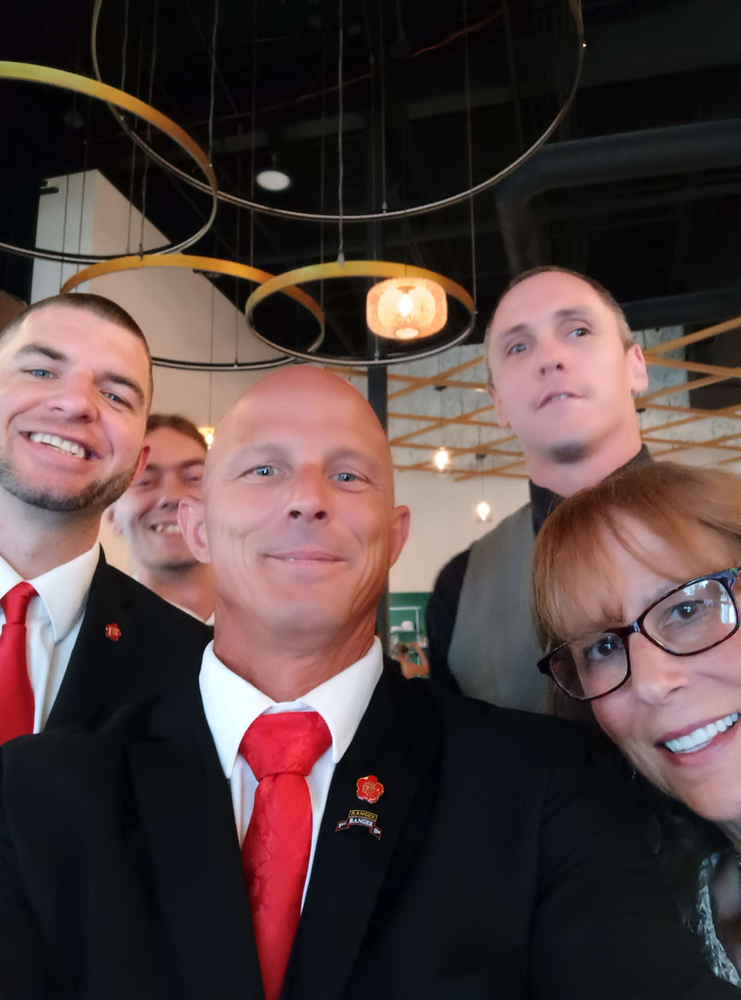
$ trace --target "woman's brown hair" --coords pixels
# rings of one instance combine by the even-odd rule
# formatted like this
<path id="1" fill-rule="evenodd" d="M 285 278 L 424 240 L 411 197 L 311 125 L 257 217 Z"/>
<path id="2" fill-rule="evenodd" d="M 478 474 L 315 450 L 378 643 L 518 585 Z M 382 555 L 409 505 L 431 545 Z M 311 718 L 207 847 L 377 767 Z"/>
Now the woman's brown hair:
<path id="1" fill-rule="evenodd" d="M 719 536 L 719 541 L 737 543 L 741 552 L 741 479 L 726 471 L 659 462 L 647 465 L 632 466 L 563 501 L 547 519 L 536 540 L 533 563 L 534 606 L 539 633 L 545 649 L 607 624 L 618 625 L 624 618 L 619 597 L 610 577 L 611 563 L 603 540 L 609 531 L 636 559 L 665 576 L 668 568 L 651 565 L 625 529 L 624 518 L 633 518 L 670 545 L 691 577 L 728 567 L 711 565 L 713 556 L 708 550 L 708 529 Z M 586 621 L 579 600 L 586 594 L 602 594 L 599 619 Z"/>

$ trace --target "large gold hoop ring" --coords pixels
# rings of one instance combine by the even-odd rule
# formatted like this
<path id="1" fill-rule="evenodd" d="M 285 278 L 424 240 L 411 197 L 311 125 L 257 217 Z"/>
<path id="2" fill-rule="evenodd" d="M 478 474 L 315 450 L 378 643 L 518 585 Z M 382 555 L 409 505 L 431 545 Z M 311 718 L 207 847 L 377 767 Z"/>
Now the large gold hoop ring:
<path id="1" fill-rule="evenodd" d="M 154 268 L 179 268 L 228 275 L 260 284 L 271 280 L 274 276 L 259 269 L 230 260 L 185 254 L 168 254 L 156 256 L 146 255 L 142 257 L 135 255 L 125 256 L 97 263 L 78 272 L 67 280 L 62 287 L 62 293 L 68 293 L 85 282 L 108 274 Z M 153 364 L 162 367 L 201 371 L 241 371 L 258 370 L 279 367 L 293 362 L 293 356 L 286 356 L 287 352 L 279 349 L 281 358 L 250 362 L 192 362 L 169 358 L 152 357 Z M 321 345 L 324 335 L 324 314 L 318 303 L 298 287 L 288 286 L 281 288 L 282 292 L 306 308 L 315 318 L 319 325 L 319 335 L 309 348 L 310 353 Z"/>
<path id="2" fill-rule="evenodd" d="M 192 245 L 208 231 L 215 217 L 218 204 L 218 190 L 216 177 L 207 155 L 195 141 L 175 122 L 146 103 L 120 90 L 96 80 L 73 73 L 44 66 L 18 62 L 0 61 L 0 79 L 23 81 L 48 85 L 86 95 L 106 102 L 111 107 L 122 108 L 154 125 L 166 134 L 188 153 L 205 176 L 207 184 L 202 185 L 202 190 L 209 192 L 212 199 L 211 211 L 207 220 L 195 234 L 178 243 L 170 243 L 146 252 L 155 255 L 178 252 Z M 54 251 L 41 248 L 23 248 L 0 240 L 0 249 L 23 256 L 47 260 L 84 264 L 91 264 L 114 259 L 117 255 L 88 255 Z"/>
<path id="3" fill-rule="evenodd" d="M 341 265 L 337 262 L 310 265 L 286 272 L 263 283 L 254 290 L 246 302 L 245 309 L 248 324 L 255 336 L 271 348 L 301 360 L 325 362 L 353 367 L 386 366 L 429 357 L 462 343 L 470 334 L 474 326 L 476 313 L 474 301 L 464 288 L 443 275 L 419 267 L 386 261 L 362 260 L 358 261 L 347 261 Z M 399 353 L 382 358 L 350 359 L 346 357 L 298 351 L 274 344 L 253 326 L 253 314 L 256 306 L 267 297 L 290 286 L 318 280 L 344 278 L 348 277 L 416 277 L 429 279 L 440 284 L 447 294 L 462 304 L 469 314 L 469 320 L 463 330 L 450 340 L 424 351 Z"/>
<path id="4" fill-rule="evenodd" d="M 432 202 L 396 210 L 343 215 L 282 209 L 278 206 L 257 202 L 222 191 L 218 192 L 218 199 L 238 207 L 250 209 L 271 216 L 306 221 L 351 223 L 355 222 L 384 221 L 421 215 L 460 203 L 491 188 L 517 169 L 525 162 L 550 138 L 566 115 L 579 88 L 583 69 L 585 42 L 581 0 L 567 0 L 567 6 L 576 30 L 576 67 L 571 87 L 556 115 L 541 135 L 519 156 L 498 172 L 477 184 L 455 194 Z M 112 105 L 111 111 L 121 127 L 139 147 L 155 159 L 166 169 L 186 183 L 197 188 L 202 188 L 202 183 L 159 154 L 137 134 Z M 103 0 L 95 0 L 92 19 L 91 42 L 93 66 L 97 79 L 101 80 L 97 49 L 97 31 Z"/>

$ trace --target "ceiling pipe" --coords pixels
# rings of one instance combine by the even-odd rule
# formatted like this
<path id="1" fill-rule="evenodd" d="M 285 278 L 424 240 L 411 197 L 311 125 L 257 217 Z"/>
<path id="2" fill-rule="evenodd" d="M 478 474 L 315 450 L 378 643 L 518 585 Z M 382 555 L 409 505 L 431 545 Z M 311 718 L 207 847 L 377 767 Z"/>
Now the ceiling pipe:
<path id="1" fill-rule="evenodd" d="M 531 267 L 548 262 L 538 221 L 532 202 L 535 196 L 549 190 L 741 165 L 741 119 L 706 122 L 554 143 L 539 150 L 523 165 L 496 186 L 494 195 L 508 262 L 513 276 Z"/>
<path id="2" fill-rule="evenodd" d="M 666 326 L 683 326 L 689 324 L 702 324 L 715 322 L 720 317 L 730 317 L 741 315 L 741 287 L 730 287 L 679 294 L 663 297 L 620 303 L 632 330 L 641 330 Z"/>

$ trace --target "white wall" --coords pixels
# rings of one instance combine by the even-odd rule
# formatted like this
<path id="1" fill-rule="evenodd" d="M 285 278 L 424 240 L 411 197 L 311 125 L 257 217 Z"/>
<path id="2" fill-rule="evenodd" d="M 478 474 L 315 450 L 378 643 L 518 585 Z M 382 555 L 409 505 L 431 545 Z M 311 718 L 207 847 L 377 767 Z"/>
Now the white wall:
<path id="1" fill-rule="evenodd" d="M 144 330 L 153 356 L 210 361 L 212 340 L 214 361 L 234 361 L 235 343 L 242 361 L 274 357 L 277 353 L 262 345 L 247 328 L 244 316 L 204 275 L 179 268 L 155 269 L 106 275 L 84 284 L 79 290 L 108 296 L 128 311 Z M 58 188 L 58 192 L 40 197 L 37 244 L 55 250 L 64 246 L 71 251 L 94 254 L 126 254 L 128 245 L 134 253 L 138 252 L 141 229 L 141 215 L 99 171 L 88 171 L 83 181 L 83 174 L 49 179 L 49 186 Z M 261 373 L 229 372 L 213 374 L 154 368 L 154 411 L 183 413 L 199 426 L 214 425 L 236 398 L 259 377 Z M 75 273 L 76 267 L 35 260 L 32 290 L 32 301 L 57 293 L 63 280 Z M 167 238 L 145 219 L 143 249 L 164 245 Z"/>
<path id="2" fill-rule="evenodd" d="M 411 528 L 409 542 L 390 574 L 390 588 L 392 592 L 418 592 L 431 590 L 438 572 L 453 556 L 467 548 L 501 520 L 529 500 L 526 479 L 486 477 L 483 486 L 481 478 L 456 483 L 449 474 L 434 475 L 422 472 L 402 472 L 396 474 L 396 503 L 407 505 L 411 512 Z M 492 509 L 492 522 L 483 523 L 476 519 L 475 508 L 482 499 L 486 499 Z"/>

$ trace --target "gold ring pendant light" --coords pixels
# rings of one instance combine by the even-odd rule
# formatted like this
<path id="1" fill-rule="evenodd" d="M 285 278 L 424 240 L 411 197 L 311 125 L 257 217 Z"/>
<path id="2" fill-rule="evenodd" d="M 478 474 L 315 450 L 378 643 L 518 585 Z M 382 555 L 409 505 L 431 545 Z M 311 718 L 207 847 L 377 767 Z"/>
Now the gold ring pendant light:
<path id="1" fill-rule="evenodd" d="M 227 275 L 259 284 L 274 280 L 274 276 L 268 272 L 234 261 L 188 254 L 171 253 L 164 255 L 130 255 L 96 263 L 78 272 L 67 280 L 60 291 L 69 293 L 85 282 L 108 274 L 156 268 L 182 268 L 193 271 L 203 271 Z M 153 362 L 156 366 L 188 370 L 211 371 L 258 370 L 278 367 L 292 363 L 293 359 L 281 348 L 275 348 L 283 355 L 276 359 L 248 362 L 191 362 L 174 359 L 153 357 Z M 308 350 L 317 350 L 324 338 L 324 314 L 318 303 L 301 289 L 287 283 L 279 290 L 306 308 L 314 317 L 319 325 L 319 334 Z"/>
<path id="2" fill-rule="evenodd" d="M 353 367 L 383 366 L 420 359 L 439 353 L 441 349 L 439 345 L 426 351 L 417 351 L 394 354 L 391 358 L 358 359 L 322 354 L 319 358 L 310 353 L 297 351 L 271 342 L 254 327 L 253 314 L 256 306 L 269 296 L 288 287 L 310 281 L 355 277 L 367 277 L 391 279 L 418 279 L 435 283 L 441 287 L 443 291 L 463 305 L 468 312 L 469 319 L 463 330 L 445 345 L 445 350 L 464 341 L 471 331 L 475 321 L 475 304 L 468 292 L 461 286 L 444 276 L 426 269 L 394 262 L 371 260 L 354 260 L 311 265 L 286 272 L 259 285 L 248 298 L 245 309 L 248 324 L 257 338 L 270 347 L 301 360 L 337 364 Z"/>
<path id="3" fill-rule="evenodd" d="M 291 210 L 255 201 L 222 191 L 218 192 L 218 199 L 235 206 L 282 218 L 318 222 L 384 222 L 428 213 L 460 203 L 489 189 L 514 171 L 533 155 L 554 133 L 570 108 L 579 87 L 584 63 L 584 31 L 581 0 L 565 0 L 569 16 L 575 28 L 576 67 L 569 92 L 555 116 L 540 136 L 522 153 L 509 164 L 481 182 L 455 194 L 427 203 L 394 210 L 344 214 Z M 202 189 L 202 182 L 162 156 L 134 131 L 126 120 L 111 105 L 111 111 L 121 127 L 137 145 L 170 172 L 189 185 Z M 94 0 L 91 39 L 93 68 L 97 78 L 102 79 L 98 60 L 97 45 L 98 24 L 104 0 Z"/>
<path id="4" fill-rule="evenodd" d="M 148 251 L 149 254 L 162 254 L 180 251 L 192 245 L 208 231 L 215 217 L 218 204 L 218 191 L 216 177 L 207 155 L 189 135 L 171 119 L 144 102 L 116 88 L 77 74 L 40 65 L 5 61 L 0 61 L 0 78 L 48 85 L 86 95 L 106 102 L 112 107 L 123 108 L 160 129 L 188 153 L 206 178 L 212 201 L 211 211 L 203 226 L 193 235 L 178 243 L 171 243 Z M 0 241 L 0 249 L 20 255 L 34 258 L 72 263 L 88 264 L 115 259 L 119 255 L 88 255 L 54 251 L 41 248 L 24 248 Z"/>

